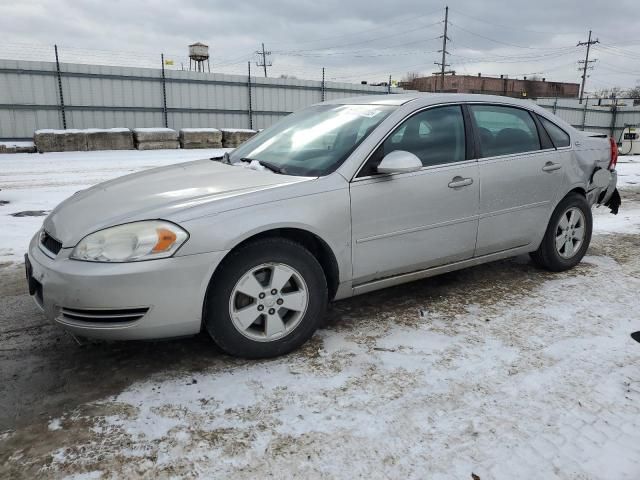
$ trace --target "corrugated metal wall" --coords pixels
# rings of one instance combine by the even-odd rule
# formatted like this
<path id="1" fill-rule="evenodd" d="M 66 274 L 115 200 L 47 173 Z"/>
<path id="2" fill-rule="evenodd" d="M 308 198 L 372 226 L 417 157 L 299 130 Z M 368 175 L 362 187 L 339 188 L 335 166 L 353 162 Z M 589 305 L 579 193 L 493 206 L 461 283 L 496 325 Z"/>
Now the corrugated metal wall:
<path id="1" fill-rule="evenodd" d="M 614 100 L 585 99 L 581 105 L 577 99 L 539 98 L 536 102 L 579 130 L 583 130 L 613 135 L 618 139 L 626 125 L 635 125 L 640 126 L 640 107 L 633 105 L 633 100 L 627 99 L 619 99 L 614 113 L 612 105 Z"/>
<path id="2" fill-rule="evenodd" d="M 322 81 L 251 77 L 251 123 L 249 113 L 249 90 L 246 76 L 167 70 L 165 83 L 168 126 L 175 129 L 190 127 L 265 128 L 292 111 L 322 101 Z M 161 69 L 121 67 L 78 64 L 61 64 L 61 78 L 67 128 L 164 127 L 164 109 Z M 30 139 L 36 129 L 50 128 L 59 129 L 63 128 L 55 63 L 43 62 L 0 60 L 0 139 Z M 386 94 L 388 88 L 346 83 L 325 82 L 325 100 L 365 94 Z M 393 88 L 392 93 L 402 93 L 402 89 Z"/>
<path id="3" fill-rule="evenodd" d="M 289 113 L 322 100 L 322 81 L 251 77 L 251 117 L 249 113 L 249 90 L 246 76 L 168 70 L 165 83 L 168 127 L 176 129 L 190 127 L 265 128 Z M 61 64 L 61 79 L 65 108 L 67 128 L 164 127 L 163 86 L 160 69 L 74 64 Z M 30 139 L 37 128 L 63 128 L 55 63 L 8 60 L 0 60 L 0 139 Z M 591 99 L 580 105 L 577 99 L 539 98 L 537 102 L 577 128 L 611 134 L 613 125 L 616 139 L 626 124 L 640 125 L 640 108 L 629 105 L 618 107 L 614 117 L 610 105 L 597 105 L 597 100 Z M 365 94 L 387 94 L 387 88 L 345 83 L 325 82 L 325 96 L 327 100 Z M 402 89 L 393 88 L 392 93 L 401 93 Z"/>

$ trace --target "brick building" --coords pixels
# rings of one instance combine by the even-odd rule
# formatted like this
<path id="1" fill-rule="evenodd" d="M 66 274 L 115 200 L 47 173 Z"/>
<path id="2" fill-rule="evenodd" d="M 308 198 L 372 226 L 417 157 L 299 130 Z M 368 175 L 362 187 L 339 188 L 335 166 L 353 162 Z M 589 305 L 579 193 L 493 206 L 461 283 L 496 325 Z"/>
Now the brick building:
<path id="1" fill-rule="evenodd" d="M 544 78 L 540 79 L 535 78 L 511 79 L 504 76 L 496 77 L 487 77 L 480 74 L 476 76 L 468 75 L 457 75 L 445 75 L 444 90 L 441 84 L 441 77 L 438 75 L 416 78 L 408 82 L 401 82 L 399 86 L 406 89 L 428 92 L 444 91 L 450 93 L 477 93 L 499 95 L 521 98 L 554 97 L 577 98 L 579 94 L 579 83 L 549 82 Z"/>

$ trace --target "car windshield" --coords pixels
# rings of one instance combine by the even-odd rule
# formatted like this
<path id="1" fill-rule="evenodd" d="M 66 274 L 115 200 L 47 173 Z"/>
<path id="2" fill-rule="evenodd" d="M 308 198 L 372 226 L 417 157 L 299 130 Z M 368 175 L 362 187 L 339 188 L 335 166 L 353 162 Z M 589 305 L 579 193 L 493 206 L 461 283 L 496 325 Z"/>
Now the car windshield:
<path id="1" fill-rule="evenodd" d="M 329 174 L 339 167 L 355 149 L 396 107 L 377 105 L 347 105 L 323 104 L 310 107 L 299 112 L 288 116 L 256 136 L 232 152 L 229 158 L 231 163 L 258 161 L 264 166 L 278 173 L 301 176 L 321 176 Z"/>

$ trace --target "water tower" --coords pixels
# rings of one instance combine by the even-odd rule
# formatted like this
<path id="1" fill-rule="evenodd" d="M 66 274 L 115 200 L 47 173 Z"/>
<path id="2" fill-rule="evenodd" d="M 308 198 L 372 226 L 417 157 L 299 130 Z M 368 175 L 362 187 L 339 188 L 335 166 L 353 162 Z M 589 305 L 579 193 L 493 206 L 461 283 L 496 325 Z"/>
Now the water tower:
<path id="1" fill-rule="evenodd" d="M 199 42 L 196 43 L 189 45 L 189 70 L 193 69 L 192 68 L 192 63 L 195 67 L 195 71 L 200 71 L 204 72 L 204 66 L 206 61 L 208 71 L 210 72 L 209 53 L 209 46 Z"/>

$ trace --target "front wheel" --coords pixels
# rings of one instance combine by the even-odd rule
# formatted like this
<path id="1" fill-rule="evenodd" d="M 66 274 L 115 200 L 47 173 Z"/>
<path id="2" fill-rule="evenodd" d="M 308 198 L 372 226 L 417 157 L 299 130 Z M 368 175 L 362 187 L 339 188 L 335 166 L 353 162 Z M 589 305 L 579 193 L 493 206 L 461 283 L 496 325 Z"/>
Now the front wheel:
<path id="1" fill-rule="evenodd" d="M 591 209 L 585 197 L 577 193 L 570 193 L 558 204 L 551 218 L 544 237 L 538 250 L 532 253 L 531 257 L 537 265 L 551 271 L 563 271 L 572 268 L 581 261 L 587 250 L 591 239 L 593 222 Z"/>
<path id="2" fill-rule="evenodd" d="M 211 282 L 205 308 L 205 325 L 208 332 L 221 349 L 232 355 L 248 358 L 267 358 L 285 354 L 297 348 L 310 338 L 322 320 L 328 298 L 327 283 L 322 268 L 314 256 L 300 244 L 282 238 L 268 238 L 252 242 L 231 253 L 223 262 Z"/>

